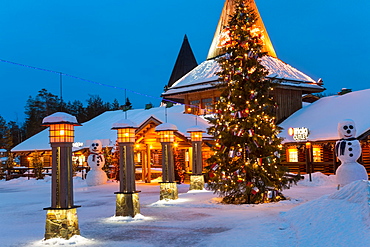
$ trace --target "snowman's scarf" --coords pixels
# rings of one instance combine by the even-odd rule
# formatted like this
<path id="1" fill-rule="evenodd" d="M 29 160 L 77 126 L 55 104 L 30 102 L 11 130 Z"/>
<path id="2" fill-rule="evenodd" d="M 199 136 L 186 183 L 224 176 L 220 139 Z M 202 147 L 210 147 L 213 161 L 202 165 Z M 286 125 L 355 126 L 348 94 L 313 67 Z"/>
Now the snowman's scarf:
<path id="1" fill-rule="evenodd" d="M 341 139 L 341 140 L 337 142 L 335 150 L 337 157 L 339 153 L 339 155 L 344 155 L 346 144 L 347 141 L 352 141 L 357 139 L 355 138 L 350 138 L 348 139 Z M 340 148 L 340 153 L 338 152 L 339 150 Z"/>

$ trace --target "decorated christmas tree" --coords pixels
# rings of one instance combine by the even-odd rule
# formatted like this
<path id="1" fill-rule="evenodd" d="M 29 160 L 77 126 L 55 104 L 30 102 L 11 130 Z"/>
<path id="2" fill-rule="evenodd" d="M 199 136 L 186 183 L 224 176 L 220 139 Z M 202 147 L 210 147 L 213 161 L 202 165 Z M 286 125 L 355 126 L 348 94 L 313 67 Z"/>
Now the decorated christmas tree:
<path id="1" fill-rule="evenodd" d="M 228 26 L 224 28 L 222 45 L 226 54 L 216 59 L 221 68 L 219 74 L 219 85 L 222 92 L 219 100 L 215 107 L 215 117 L 210 120 L 213 125 L 209 130 L 209 134 L 214 135 L 216 142 L 214 149 L 215 153 L 208 159 L 209 167 L 209 175 L 208 188 L 223 197 L 223 202 L 236 204 L 245 203 L 260 203 L 279 200 L 283 197 L 280 192 L 290 181 L 284 176 L 286 172 L 285 168 L 279 165 L 279 148 L 282 140 L 277 137 L 280 128 L 275 125 L 275 112 L 276 104 L 273 99 L 271 92 L 275 85 L 265 76 L 269 73 L 261 64 L 261 58 L 267 54 L 262 51 L 264 35 L 255 24 L 257 18 L 255 13 L 247 5 L 248 1 L 239 0 L 235 2 L 235 12 L 230 18 Z"/>

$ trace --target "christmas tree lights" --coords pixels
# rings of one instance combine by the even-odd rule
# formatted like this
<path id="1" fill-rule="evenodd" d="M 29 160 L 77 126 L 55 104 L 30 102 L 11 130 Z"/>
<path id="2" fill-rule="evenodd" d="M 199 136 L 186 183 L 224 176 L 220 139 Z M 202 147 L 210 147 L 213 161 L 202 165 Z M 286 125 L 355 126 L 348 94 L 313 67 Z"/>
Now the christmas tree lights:
<path id="1" fill-rule="evenodd" d="M 271 94 L 274 84 L 266 78 L 268 72 L 260 63 L 261 59 L 266 53 L 262 52 L 264 35 L 256 26 L 257 16 L 248 5 L 248 1 L 238 0 L 235 3 L 235 12 L 230 18 L 222 44 L 226 54 L 216 59 L 222 69 L 218 74 L 222 92 L 219 100 L 215 106 L 216 117 L 209 120 L 214 125 L 209 130 L 209 134 L 213 135 L 216 141 L 214 148 L 215 154 L 208 159 L 209 167 L 209 175 L 208 188 L 223 197 L 223 203 L 260 203 L 282 199 L 280 192 L 289 182 L 284 176 L 286 170 L 279 163 L 279 153 L 281 141 L 277 136 L 280 130 L 275 124 L 275 117 L 276 105 Z"/>

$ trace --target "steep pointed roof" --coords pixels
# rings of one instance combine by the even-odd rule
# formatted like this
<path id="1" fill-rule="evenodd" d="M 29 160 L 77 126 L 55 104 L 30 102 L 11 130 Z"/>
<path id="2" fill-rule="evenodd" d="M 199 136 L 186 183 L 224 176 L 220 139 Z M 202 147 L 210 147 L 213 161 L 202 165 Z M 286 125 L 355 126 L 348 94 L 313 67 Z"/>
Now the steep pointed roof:
<path id="1" fill-rule="evenodd" d="M 215 34 L 209 51 L 207 59 L 211 59 L 223 54 L 224 52 L 220 46 L 219 48 L 220 40 L 224 32 L 223 32 L 225 27 L 228 26 L 229 17 L 234 13 L 235 9 L 235 0 L 226 0 L 223 10 L 221 14 Z M 256 25 L 262 31 L 264 44 L 263 52 L 267 52 L 267 55 L 274 57 L 277 57 L 274 48 L 270 39 L 259 12 L 254 0 L 246 0 L 249 7 L 253 9 L 256 14 L 258 18 Z"/>
<path id="2" fill-rule="evenodd" d="M 229 16 L 233 13 L 235 0 L 226 0 L 224 7 L 209 53 L 207 60 L 198 65 L 198 66 L 182 77 L 165 90 L 166 91 L 160 96 L 169 99 L 176 98 L 180 103 L 186 93 L 209 90 L 215 88 L 219 78 L 217 75 L 220 69 L 219 65 L 215 58 L 223 53 L 221 49 L 217 47 L 222 33 L 221 27 L 227 25 Z M 278 59 L 258 11 L 254 0 L 245 0 L 255 11 L 259 18 L 257 25 L 264 34 L 264 49 L 263 51 L 268 53 L 267 56 L 262 57 L 261 60 L 262 65 L 267 69 L 269 73 L 267 77 L 280 84 L 279 87 L 284 88 L 293 88 L 301 90 L 304 94 L 321 92 L 325 89 L 320 81 L 317 82 L 306 74 Z"/>
<path id="3" fill-rule="evenodd" d="M 179 53 L 171 75 L 168 83 L 168 87 L 171 87 L 175 82 L 186 74 L 197 66 L 198 64 L 191 48 L 186 33 Z"/>

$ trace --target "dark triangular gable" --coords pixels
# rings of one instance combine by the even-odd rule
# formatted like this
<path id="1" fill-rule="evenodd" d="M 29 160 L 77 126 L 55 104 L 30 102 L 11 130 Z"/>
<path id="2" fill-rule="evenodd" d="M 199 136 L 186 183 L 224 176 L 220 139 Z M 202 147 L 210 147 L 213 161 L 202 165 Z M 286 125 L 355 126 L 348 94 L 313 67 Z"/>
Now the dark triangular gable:
<path id="1" fill-rule="evenodd" d="M 184 39 L 182 45 L 175 64 L 167 86 L 167 88 L 171 87 L 175 82 L 193 69 L 198 65 L 192 50 L 189 43 L 187 36 L 185 34 Z"/>

